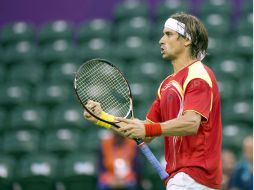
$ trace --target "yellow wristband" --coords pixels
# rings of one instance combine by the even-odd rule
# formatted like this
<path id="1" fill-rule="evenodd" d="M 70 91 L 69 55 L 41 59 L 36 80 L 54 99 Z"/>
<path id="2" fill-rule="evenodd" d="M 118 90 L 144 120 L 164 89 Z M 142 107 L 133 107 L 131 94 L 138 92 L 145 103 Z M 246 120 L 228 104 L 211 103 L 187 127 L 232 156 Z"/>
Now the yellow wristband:
<path id="1" fill-rule="evenodd" d="M 100 118 L 107 121 L 112 122 L 114 122 L 114 116 L 110 115 L 105 112 L 102 112 L 99 117 Z M 105 122 L 99 120 L 95 123 L 98 125 L 106 128 L 111 128 L 109 127 L 113 126 Z"/>

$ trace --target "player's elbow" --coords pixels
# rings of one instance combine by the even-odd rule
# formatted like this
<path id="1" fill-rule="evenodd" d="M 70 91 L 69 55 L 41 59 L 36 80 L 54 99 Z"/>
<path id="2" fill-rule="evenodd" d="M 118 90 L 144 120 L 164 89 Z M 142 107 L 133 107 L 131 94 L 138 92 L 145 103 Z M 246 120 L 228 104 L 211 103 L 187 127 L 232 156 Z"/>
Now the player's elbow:
<path id="1" fill-rule="evenodd" d="M 198 132 L 200 124 L 200 120 L 201 119 L 197 118 L 193 117 L 195 118 L 189 118 L 187 124 L 188 122 L 188 128 L 187 126 L 188 131 L 188 135 L 196 135 Z"/>
<path id="2" fill-rule="evenodd" d="M 193 121 L 193 122 L 190 128 L 191 128 L 191 132 L 190 130 L 191 135 L 196 135 L 198 132 L 198 128 L 199 130 L 200 123 Z"/>
<path id="3" fill-rule="evenodd" d="M 183 116 L 183 118 L 181 118 L 187 122 L 185 123 L 189 126 L 186 128 L 188 131 L 188 135 L 195 135 L 199 132 L 198 131 L 201 121 L 201 115 L 200 115 L 195 112 L 186 112 Z"/>

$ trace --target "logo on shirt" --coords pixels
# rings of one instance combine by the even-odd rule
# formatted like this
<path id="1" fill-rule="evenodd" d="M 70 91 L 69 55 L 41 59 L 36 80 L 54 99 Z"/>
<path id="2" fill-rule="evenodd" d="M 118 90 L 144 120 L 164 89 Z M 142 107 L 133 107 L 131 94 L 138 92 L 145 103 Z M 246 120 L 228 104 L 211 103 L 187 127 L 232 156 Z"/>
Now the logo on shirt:
<path id="1" fill-rule="evenodd" d="M 168 100 L 172 101 L 173 97 L 173 94 L 169 94 L 168 99 Z"/>
<path id="2" fill-rule="evenodd" d="M 165 91 L 169 88 L 174 89 L 179 93 L 182 98 L 183 96 L 183 91 L 180 85 L 175 81 L 171 81 L 169 82 L 162 87 L 160 91 L 161 93 Z"/>
<path id="3" fill-rule="evenodd" d="M 172 84 L 173 83 L 167 83 L 161 90 L 162 92 L 169 88 Z"/>

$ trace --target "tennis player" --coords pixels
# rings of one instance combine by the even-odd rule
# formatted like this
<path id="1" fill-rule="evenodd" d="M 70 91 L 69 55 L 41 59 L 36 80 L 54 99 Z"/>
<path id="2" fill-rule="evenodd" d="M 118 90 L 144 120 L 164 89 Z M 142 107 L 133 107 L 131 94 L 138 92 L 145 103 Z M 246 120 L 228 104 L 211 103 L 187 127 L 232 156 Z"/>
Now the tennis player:
<path id="1" fill-rule="evenodd" d="M 167 181 L 167 190 L 208 190 L 221 188 L 222 176 L 221 151 L 222 135 L 220 96 L 216 79 L 211 69 L 204 65 L 201 61 L 206 54 L 208 43 L 208 35 L 204 26 L 199 19 L 191 15 L 183 13 L 176 13 L 166 20 L 163 31 L 163 35 L 159 42 L 163 59 L 170 61 L 173 65 L 174 73 L 170 75 L 160 84 L 157 95 L 147 115 L 146 121 L 117 118 L 117 120 L 125 123 L 119 131 L 127 137 L 134 138 L 153 138 L 159 136 L 164 136 L 166 168 L 166 170 L 170 175 Z"/>
<path id="2" fill-rule="evenodd" d="M 191 15 L 183 13 L 176 13 L 166 20 L 163 31 L 163 35 L 159 42 L 163 59 L 171 61 L 174 69 L 174 73 L 168 76 L 160 85 L 158 89 L 157 96 L 148 112 L 146 121 L 135 119 L 114 118 L 115 121 L 120 121 L 121 128 L 117 131 L 123 135 L 130 138 L 142 138 L 148 143 L 154 138 L 160 136 L 164 136 L 166 170 L 169 174 L 169 178 L 166 181 L 167 190 L 209 190 L 221 188 L 222 176 L 221 151 L 222 135 L 220 97 L 216 79 L 212 71 L 200 61 L 205 57 L 208 45 L 208 34 L 203 24 L 195 17 Z M 98 102 L 88 101 L 87 106 L 94 110 L 98 115 L 103 113 Z M 93 118 L 85 111 L 84 116 L 86 119 L 99 124 L 97 120 Z"/>

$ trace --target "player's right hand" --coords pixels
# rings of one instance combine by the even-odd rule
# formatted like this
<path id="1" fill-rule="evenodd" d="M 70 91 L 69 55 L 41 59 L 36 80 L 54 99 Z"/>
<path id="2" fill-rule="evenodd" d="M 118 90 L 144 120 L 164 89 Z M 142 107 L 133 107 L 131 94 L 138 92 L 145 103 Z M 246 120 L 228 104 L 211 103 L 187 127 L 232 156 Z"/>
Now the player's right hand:
<path id="1" fill-rule="evenodd" d="M 90 100 L 88 100 L 86 106 L 87 109 L 88 107 L 89 111 L 91 111 L 94 115 L 98 116 L 102 113 L 102 109 L 100 105 L 100 103 Z M 83 114 L 84 118 L 91 122 L 96 123 L 97 121 L 97 119 L 90 114 L 85 109 Z"/>

